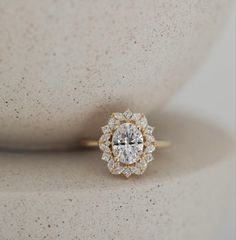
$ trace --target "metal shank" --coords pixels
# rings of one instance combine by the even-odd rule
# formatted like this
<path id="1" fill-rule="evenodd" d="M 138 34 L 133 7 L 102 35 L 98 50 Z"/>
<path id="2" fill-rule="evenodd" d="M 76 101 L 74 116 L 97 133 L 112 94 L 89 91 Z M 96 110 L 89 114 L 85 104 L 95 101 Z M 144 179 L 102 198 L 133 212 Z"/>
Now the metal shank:
<path id="1" fill-rule="evenodd" d="M 95 140 L 83 139 L 85 140 L 80 140 L 79 142 L 79 146 L 87 148 L 94 148 L 99 146 L 99 141 Z M 168 141 L 160 140 L 157 141 L 156 139 L 155 143 L 155 147 L 160 148 L 165 148 L 170 146 L 172 144 Z"/>

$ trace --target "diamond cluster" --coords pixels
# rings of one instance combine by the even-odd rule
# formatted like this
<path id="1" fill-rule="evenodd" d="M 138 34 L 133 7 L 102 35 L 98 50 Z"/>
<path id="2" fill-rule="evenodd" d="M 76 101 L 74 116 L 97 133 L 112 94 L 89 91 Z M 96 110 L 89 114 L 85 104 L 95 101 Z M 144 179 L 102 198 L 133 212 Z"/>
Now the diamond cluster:
<path id="1" fill-rule="evenodd" d="M 145 171 L 148 163 L 153 160 L 152 152 L 155 150 L 155 139 L 152 135 L 154 128 L 148 125 L 148 122 L 144 114 L 138 113 L 132 113 L 129 109 L 123 113 L 113 113 L 110 118 L 106 126 L 102 127 L 103 135 L 100 137 L 99 144 L 100 149 L 103 151 L 102 160 L 106 161 L 109 171 L 113 174 L 122 174 L 127 177 L 133 174 L 140 175 Z"/>

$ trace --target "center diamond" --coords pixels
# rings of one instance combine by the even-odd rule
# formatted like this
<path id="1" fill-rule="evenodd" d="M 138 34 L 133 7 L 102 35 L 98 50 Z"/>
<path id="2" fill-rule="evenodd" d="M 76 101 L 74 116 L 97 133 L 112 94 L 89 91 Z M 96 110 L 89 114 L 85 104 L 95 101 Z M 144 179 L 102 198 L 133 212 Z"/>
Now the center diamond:
<path id="1" fill-rule="evenodd" d="M 119 160 L 121 162 L 125 164 L 132 164 L 136 162 L 141 154 L 142 154 L 144 146 L 143 136 L 141 132 L 134 124 L 130 123 L 122 123 L 116 130 L 113 135 L 112 140 L 112 147 L 113 153 Z"/>

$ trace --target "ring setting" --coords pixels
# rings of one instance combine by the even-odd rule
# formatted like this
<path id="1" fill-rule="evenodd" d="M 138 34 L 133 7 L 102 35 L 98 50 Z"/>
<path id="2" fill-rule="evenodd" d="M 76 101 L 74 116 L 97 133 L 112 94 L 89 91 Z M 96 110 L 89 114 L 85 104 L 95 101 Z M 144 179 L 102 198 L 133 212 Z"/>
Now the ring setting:
<path id="1" fill-rule="evenodd" d="M 107 166 L 111 174 L 118 175 L 122 174 L 127 178 L 133 175 L 142 175 L 145 171 L 148 164 L 154 159 L 152 154 L 158 145 L 158 141 L 154 138 L 153 133 L 154 127 L 149 125 L 147 119 L 143 113 L 132 113 L 129 109 L 122 113 L 118 112 L 112 113 L 108 121 L 107 125 L 103 126 L 102 129 L 103 134 L 100 138 L 98 143 L 100 148 L 103 152 L 102 159 L 107 162 Z"/>

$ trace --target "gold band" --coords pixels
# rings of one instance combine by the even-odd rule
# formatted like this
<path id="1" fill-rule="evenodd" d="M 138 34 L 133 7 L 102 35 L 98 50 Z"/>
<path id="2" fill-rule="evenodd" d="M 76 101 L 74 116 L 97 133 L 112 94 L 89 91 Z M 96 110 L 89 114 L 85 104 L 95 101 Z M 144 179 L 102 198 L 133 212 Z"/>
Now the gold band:
<path id="1" fill-rule="evenodd" d="M 160 141 L 156 140 L 155 143 L 155 147 L 160 148 L 166 148 L 171 146 L 171 142 L 170 141 L 158 140 Z"/>
<path id="2" fill-rule="evenodd" d="M 93 148 L 100 146 L 99 145 L 99 141 L 95 140 L 91 140 L 85 139 L 84 140 L 80 140 L 79 142 L 79 146 L 86 148 L 90 147 Z M 155 143 L 155 147 L 160 148 L 166 148 L 170 146 L 172 144 L 168 141 L 161 140 L 157 141 L 156 139 Z"/>

